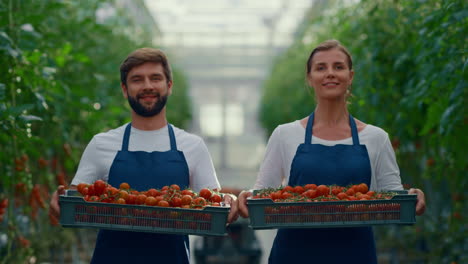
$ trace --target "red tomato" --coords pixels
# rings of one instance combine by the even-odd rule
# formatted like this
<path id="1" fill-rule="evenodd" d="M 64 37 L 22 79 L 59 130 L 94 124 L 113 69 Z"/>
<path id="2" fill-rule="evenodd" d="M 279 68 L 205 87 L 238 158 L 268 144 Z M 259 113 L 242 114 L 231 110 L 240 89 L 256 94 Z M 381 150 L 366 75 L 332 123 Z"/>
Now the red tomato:
<path id="1" fill-rule="evenodd" d="M 170 190 L 171 189 L 179 191 L 180 189 L 180 188 L 177 184 L 173 184 L 170 186 Z"/>
<path id="2" fill-rule="evenodd" d="M 129 204 L 136 204 L 137 196 L 138 195 L 132 194 L 128 194 L 128 196 L 126 200 L 126 203 Z"/>
<path id="3" fill-rule="evenodd" d="M 317 190 L 313 189 L 310 189 L 303 193 L 304 197 L 305 196 L 312 199 L 317 197 L 318 195 Z"/>
<path id="4" fill-rule="evenodd" d="M 359 192 L 364 193 L 362 194 L 366 194 L 369 190 L 368 186 L 366 185 L 368 184 L 362 183 L 357 186 Z"/>
<path id="5" fill-rule="evenodd" d="M 333 186 L 331 191 L 334 196 L 335 194 L 335 196 L 339 194 L 341 192 L 341 188 L 338 186 Z"/>
<path id="6" fill-rule="evenodd" d="M 359 198 L 362 200 L 371 200 L 372 199 L 369 195 L 365 194 L 362 194 Z"/>
<path id="7" fill-rule="evenodd" d="M 152 196 L 148 196 L 145 201 L 145 204 L 149 206 L 156 206 L 157 204 L 156 198 Z"/>
<path id="8" fill-rule="evenodd" d="M 127 200 L 127 199 L 129 195 L 129 194 L 128 192 L 124 190 L 120 190 L 118 193 L 118 197 L 123 199 L 126 200 Z"/>
<path id="9" fill-rule="evenodd" d="M 281 196 L 281 199 L 287 199 L 292 197 L 293 195 L 292 193 L 285 191 L 284 191 Z"/>
<path id="10" fill-rule="evenodd" d="M 85 187 L 83 188 L 79 191 L 83 196 L 85 196 L 89 194 L 89 188 L 87 187 Z"/>
<path id="11" fill-rule="evenodd" d="M 144 204 L 146 200 L 147 196 L 144 194 L 139 194 L 136 198 L 136 204 Z"/>
<path id="12" fill-rule="evenodd" d="M 79 183 L 77 186 L 77 191 L 83 195 L 83 196 L 85 195 L 87 195 L 82 192 L 84 188 L 88 186 L 88 184 L 84 183 Z"/>
<path id="13" fill-rule="evenodd" d="M 206 188 L 204 188 L 200 190 L 199 195 L 204 198 L 207 199 L 208 199 L 212 196 L 212 192 L 208 189 Z"/>
<path id="14" fill-rule="evenodd" d="M 217 194 L 213 194 L 210 200 L 212 201 L 210 202 L 216 203 L 220 203 L 222 199 L 220 195 Z"/>
<path id="15" fill-rule="evenodd" d="M 182 206 L 186 205 L 190 205 L 192 201 L 192 196 L 188 195 L 182 195 L 181 200 L 181 202 Z"/>
<path id="16" fill-rule="evenodd" d="M 294 193 L 302 194 L 305 190 L 304 189 L 302 186 L 295 186 L 293 190 Z"/>
<path id="17" fill-rule="evenodd" d="M 182 203 L 182 202 L 181 198 L 177 197 L 173 197 L 170 202 L 170 205 L 173 207 L 181 207 Z"/>
<path id="18" fill-rule="evenodd" d="M 183 195 L 190 195 L 192 197 L 195 195 L 193 191 L 188 189 L 184 189 L 186 190 L 182 190 L 181 193 Z"/>
<path id="19" fill-rule="evenodd" d="M 343 200 L 347 198 L 349 196 L 345 193 L 341 192 L 337 194 L 337 198 L 341 200 Z"/>
<path id="20" fill-rule="evenodd" d="M 160 200 L 162 201 L 159 201 L 157 205 L 161 207 L 169 207 L 169 202 L 168 202 L 164 200 Z"/>
<path id="21" fill-rule="evenodd" d="M 120 184 L 119 188 L 123 190 L 127 190 L 130 189 L 130 185 L 128 183 L 124 182 Z"/>
<path id="22" fill-rule="evenodd" d="M 318 196 L 324 196 L 329 194 L 330 192 L 330 188 L 325 185 L 319 185 L 317 188 L 317 192 Z"/>
<path id="23" fill-rule="evenodd" d="M 106 187 L 106 193 L 107 193 L 112 196 L 114 196 L 118 194 L 119 193 L 119 189 L 116 188 L 111 186 L 107 186 L 109 187 Z"/>
<path id="24" fill-rule="evenodd" d="M 160 201 L 164 200 L 164 196 L 162 195 L 158 195 L 160 196 L 156 196 L 155 198 L 159 204 L 159 200 Z"/>
<path id="25" fill-rule="evenodd" d="M 202 197 L 198 197 L 192 200 L 194 201 L 192 202 L 194 206 L 201 207 L 207 206 L 206 205 L 206 200 Z"/>
<path id="26" fill-rule="evenodd" d="M 349 188 L 346 192 L 347 195 L 350 196 L 354 196 L 355 192 L 353 188 Z"/>
<path id="27" fill-rule="evenodd" d="M 91 184 L 89 185 L 88 186 L 88 195 L 89 195 L 91 196 L 96 194 L 95 191 L 94 186 L 95 185 Z"/>
<path id="28" fill-rule="evenodd" d="M 282 199 L 282 193 L 279 189 L 279 191 L 273 192 L 270 194 L 270 198 L 274 201 L 280 199 Z"/>
<path id="29" fill-rule="evenodd" d="M 149 189 L 146 193 L 147 196 L 150 196 L 155 197 L 160 195 L 160 192 L 157 190 L 153 188 Z"/>
<path id="30" fill-rule="evenodd" d="M 0 204 L 0 208 L 6 208 L 8 205 L 8 200 L 9 202 L 8 198 L 6 198 L 2 200 Z"/>
<path id="31" fill-rule="evenodd" d="M 281 190 L 284 192 L 293 192 L 294 188 L 291 186 L 286 186 Z"/>
<path id="32" fill-rule="evenodd" d="M 96 195 L 100 195 L 104 193 L 106 187 L 106 183 L 102 180 L 97 180 L 96 182 L 95 180 L 94 187 L 94 191 Z"/>
<path id="33" fill-rule="evenodd" d="M 315 184 L 307 184 L 303 187 L 307 190 L 308 189 L 316 189 L 317 187 L 317 185 Z"/>

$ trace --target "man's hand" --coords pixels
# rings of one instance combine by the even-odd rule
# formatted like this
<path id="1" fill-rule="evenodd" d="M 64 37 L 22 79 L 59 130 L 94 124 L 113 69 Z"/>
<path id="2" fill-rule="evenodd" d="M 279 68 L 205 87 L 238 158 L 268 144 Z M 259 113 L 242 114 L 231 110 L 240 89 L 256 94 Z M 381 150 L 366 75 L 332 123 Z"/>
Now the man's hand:
<path id="1" fill-rule="evenodd" d="M 228 224 L 232 223 L 236 221 L 238 217 L 238 203 L 236 195 L 225 193 L 223 195 L 223 202 L 226 204 L 230 205 L 230 211 L 228 217 L 228 221 L 227 219 Z"/>
<path id="2" fill-rule="evenodd" d="M 239 205 L 239 214 L 244 218 L 248 218 L 249 216 L 247 204 L 247 198 L 252 196 L 252 192 L 248 191 L 242 191 L 239 195 L 238 203 Z"/>
<path id="3" fill-rule="evenodd" d="M 411 188 L 408 192 L 408 194 L 415 194 L 417 195 L 416 214 L 418 215 L 420 215 L 424 214 L 426 207 L 425 196 L 422 190 L 413 188 Z"/>
<path id="4" fill-rule="evenodd" d="M 60 212 L 60 207 L 58 202 L 59 198 L 59 195 L 65 194 L 65 186 L 61 185 L 59 185 L 57 189 L 52 195 L 50 202 L 49 211 L 49 215 L 50 223 L 55 226 L 59 224 Z"/>

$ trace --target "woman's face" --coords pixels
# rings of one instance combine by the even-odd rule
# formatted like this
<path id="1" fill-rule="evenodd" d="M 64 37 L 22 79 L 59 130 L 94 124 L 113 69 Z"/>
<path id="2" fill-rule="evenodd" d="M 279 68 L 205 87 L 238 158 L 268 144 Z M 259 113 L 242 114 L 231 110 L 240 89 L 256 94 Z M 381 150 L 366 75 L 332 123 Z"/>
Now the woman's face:
<path id="1" fill-rule="evenodd" d="M 332 49 L 330 50 L 317 52 L 313 57 L 311 63 L 311 69 L 307 77 L 309 85 L 314 88 L 317 100 L 341 100 L 345 101 L 347 89 L 351 86 L 354 73 L 349 67 L 346 54 L 338 49 Z"/>

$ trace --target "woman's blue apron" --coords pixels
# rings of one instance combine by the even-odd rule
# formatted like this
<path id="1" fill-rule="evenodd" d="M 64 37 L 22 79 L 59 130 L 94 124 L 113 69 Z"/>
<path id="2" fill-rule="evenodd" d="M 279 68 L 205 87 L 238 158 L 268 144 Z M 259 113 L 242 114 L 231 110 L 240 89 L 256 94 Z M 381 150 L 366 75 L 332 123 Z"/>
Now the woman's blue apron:
<path id="1" fill-rule="evenodd" d="M 183 189 L 189 187 L 189 170 L 183 152 L 177 150 L 176 140 L 172 126 L 167 124 L 171 149 L 165 152 L 128 151 L 131 123 L 126 127 L 121 150 L 117 154 L 110 169 L 108 183 L 117 187 L 123 182 L 127 182 L 134 189 L 142 191 L 152 188 L 161 188 L 166 185 L 177 184 Z M 187 235 L 180 235 L 104 230 L 100 230 L 97 237 L 96 245 L 91 263 L 111 263 L 115 264 L 120 263 L 189 263 L 190 257 L 189 240 Z"/>
<path id="2" fill-rule="evenodd" d="M 318 228 L 296 229 L 279 229 L 270 254 L 269 263 L 297 263 L 305 261 L 309 263 L 347 263 L 351 260 L 368 264 L 377 263 L 375 243 L 371 227 L 347 227 L 345 228 Z M 351 115 L 349 116 L 352 135 L 353 145 L 340 144 L 333 146 L 328 146 L 317 144 L 311 144 L 312 136 L 312 128 L 314 120 L 314 113 L 311 113 L 307 124 L 304 143 L 299 145 L 292 163 L 288 185 L 293 186 L 309 184 L 317 184 L 346 186 L 352 184 L 365 183 L 370 187 L 371 175 L 370 162 L 366 146 L 359 143 L 358 133 L 355 122 Z"/>

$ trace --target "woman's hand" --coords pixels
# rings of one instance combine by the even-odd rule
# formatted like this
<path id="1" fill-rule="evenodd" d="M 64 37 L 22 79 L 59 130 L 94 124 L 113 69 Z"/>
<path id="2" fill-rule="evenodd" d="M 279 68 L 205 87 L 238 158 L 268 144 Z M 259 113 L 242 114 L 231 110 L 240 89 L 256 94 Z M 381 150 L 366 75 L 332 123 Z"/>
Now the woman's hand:
<path id="1" fill-rule="evenodd" d="M 424 214 L 426 207 L 425 196 L 422 190 L 413 188 L 411 188 L 408 192 L 408 194 L 415 194 L 417 195 L 416 214 L 416 215 L 420 215 Z"/>
<path id="2" fill-rule="evenodd" d="M 236 221 L 238 217 L 238 203 L 236 195 L 225 193 L 223 195 L 223 202 L 230 205 L 230 211 L 228 215 L 228 221 L 227 219 L 228 224 L 229 224 Z"/>
<path id="3" fill-rule="evenodd" d="M 244 218 L 248 218 L 249 216 L 247 204 L 247 198 L 252 196 L 252 192 L 248 191 L 242 191 L 239 195 L 238 199 L 239 209 L 239 214 Z"/>
<path id="4" fill-rule="evenodd" d="M 50 223 L 55 226 L 59 224 L 60 212 L 60 207 L 58 202 L 59 198 L 59 195 L 65 194 L 65 186 L 63 185 L 59 185 L 57 189 L 52 195 L 50 202 L 49 211 L 49 215 Z"/>

